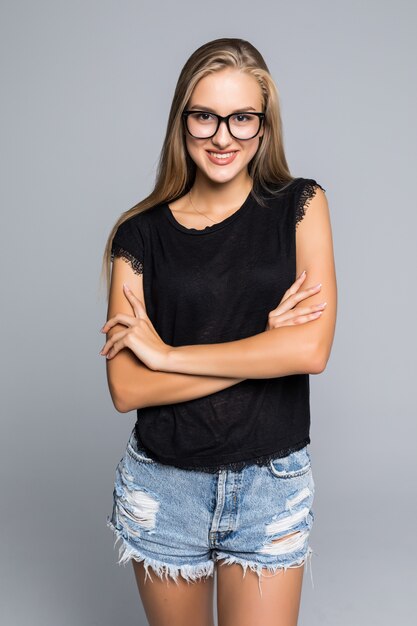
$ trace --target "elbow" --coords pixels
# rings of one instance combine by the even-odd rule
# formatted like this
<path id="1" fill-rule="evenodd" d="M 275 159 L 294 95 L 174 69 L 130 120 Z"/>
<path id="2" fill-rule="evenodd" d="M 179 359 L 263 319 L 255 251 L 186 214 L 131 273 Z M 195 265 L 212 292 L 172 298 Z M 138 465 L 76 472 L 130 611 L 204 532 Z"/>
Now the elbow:
<path id="1" fill-rule="evenodd" d="M 310 360 L 310 374 L 319 374 L 323 372 L 326 368 L 329 357 L 329 351 L 324 349 L 322 345 L 315 345 L 311 351 Z"/>
<path id="2" fill-rule="evenodd" d="M 130 401 L 129 403 L 129 396 L 127 392 L 126 388 L 122 388 L 110 385 L 110 393 L 114 407 L 120 413 L 126 413 L 141 407 L 136 404 L 134 407 Z"/>
<path id="3" fill-rule="evenodd" d="M 131 411 L 133 409 L 125 402 L 124 402 L 119 399 L 113 399 L 113 404 L 116 410 L 120 413 L 127 413 Z"/>
<path id="4" fill-rule="evenodd" d="M 113 404 L 116 410 L 120 413 L 127 413 L 134 410 L 142 408 L 146 399 L 144 392 L 145 386 L 137 383 L 136 379 L 132 373 L 131 363 L 123 362 L 122 358 L 118 361 L 118 354 L 115 359 L 111 359 L 107 364 L 107 378 L 108 386 Z"/>
<path id="5" fill-rule="evenodd" d="M 118 391 L 112 391 L 111 394 L 112 401 L 115 408 L 119 413 L 126 413 L 130 411 L 131 409 L 126 401 L 126 397 L 122 394 L 117 392 Z"/>

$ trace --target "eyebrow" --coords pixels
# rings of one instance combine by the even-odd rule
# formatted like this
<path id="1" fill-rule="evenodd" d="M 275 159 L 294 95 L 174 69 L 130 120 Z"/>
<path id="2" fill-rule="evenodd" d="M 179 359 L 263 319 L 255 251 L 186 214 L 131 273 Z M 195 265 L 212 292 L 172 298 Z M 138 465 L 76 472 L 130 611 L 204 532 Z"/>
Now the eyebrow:
<path id="1" fill-rule="evenodd" d="M 209 107 L 196 104 L 189 108 L 194 109 L 206 111 L 217 114 L 216 113 L 216 111 Z M 257 110 L 253 107 L 249 106 L 249 107 L 242 108 L 232 111 L 232 113 L 237 113 L 242 112 L 253 111 Z"/>

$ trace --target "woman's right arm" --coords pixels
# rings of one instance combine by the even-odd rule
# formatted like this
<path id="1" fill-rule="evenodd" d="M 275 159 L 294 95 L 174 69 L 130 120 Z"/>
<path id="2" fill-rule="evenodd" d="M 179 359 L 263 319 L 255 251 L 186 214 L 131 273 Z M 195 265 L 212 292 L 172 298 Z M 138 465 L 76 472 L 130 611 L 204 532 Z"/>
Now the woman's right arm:
<path id="1" fill-rule="evenodd" d="M 145 365 L 128 349 L 123 349 L 113 358 L 106 361 L 107 378 L 110 392 L 114 406 L 118 411 L 123 413 L 143 407 L 177 403 L 206 396 L 234 385 L 244 380 L 240 378 L 205 376 L 155 371 L 151 370 Z M 123 291 L 123 282 L 128 283 L 132 291 L 145 305 L 143 289 L 143 274 L 138 274 L 134 272 L 130 264 L 120 257 L 115 257 L 113 261 L 107 316 L 107 320 L 119 313 L 133 314 L 132 308 Z M 126 327 L 116 324 L 107 334 L 107 340 L 115 333 Z"/>

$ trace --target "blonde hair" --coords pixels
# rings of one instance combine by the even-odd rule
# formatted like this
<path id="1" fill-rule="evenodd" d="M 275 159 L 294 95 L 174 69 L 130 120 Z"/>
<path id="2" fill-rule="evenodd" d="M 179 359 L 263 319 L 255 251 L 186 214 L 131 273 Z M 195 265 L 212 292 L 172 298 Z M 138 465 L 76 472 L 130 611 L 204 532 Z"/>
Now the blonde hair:
<path id="1" fill-rule="evenodd" d="M 105 276 L 107 299 L 109 295 L 111 270 L 111 250 L 113 238 L 120 224 L 137 214 L 141 213 L 156 205 L 172 201 L 186 194 L 194 183 L 196 168 L 186 149 L 182 123 L 182 114 L 198 81 L 209 74 L 228 68 L 235 69 L 252 75 L 258 82 L 261 92 L 264 114 L 264 133 L 257 152 L 248 165 L 248 172 L 253 180 L 252 194 L 259 204 L 263 204 L 261 190 L 272 191 L 274 186 L 281 186 L 294 180 L 289 171 L 283 147 L 283 132 L 278 91 L 263 57 L 255 47 L 246 40 L 235 38 L 219 38 L 202 45 L 189 58 L 183 67 L 177 82 L 169 115 L 166 133 L 159 159 L 153 191 L 143 200 L 126 211 L 118 218 L 109 235 L 103 256 L 101 279 Z"/>

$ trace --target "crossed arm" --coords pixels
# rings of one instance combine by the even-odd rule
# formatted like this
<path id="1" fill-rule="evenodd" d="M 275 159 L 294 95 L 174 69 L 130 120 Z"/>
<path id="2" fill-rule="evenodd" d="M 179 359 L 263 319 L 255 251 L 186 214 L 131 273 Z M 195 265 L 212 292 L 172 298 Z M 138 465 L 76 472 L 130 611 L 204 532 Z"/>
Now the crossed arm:
<path id="1" fill-rule="evenodd" d="M 148 406 L 178 403 L 206 396 L 234 385 L 240 382 L 245 378 L 213 376 L 199 376 L 181 373 L 156 371 L 152 370 L 145 365 L 128 349 L 123 349 L 112 360 L 106 361 L 107 379 L 110 392 L 114 406 L 118 411 L 123 413 Z M 143 284 L 143 276 L 135 274 L 128 263 L 120 258 L 116 257 L 113 262 L 112 280 L 111 284 L 107 320 L 119 312 L 132 314 L 132 309 L 122 289 L 123 282 L 128 282 L 132 290 L 139 299 L 144 303 Z M 122 327 L 118 324 L 107 333 L 108 338 Z"/>
<path id="2" fill-rule="evenodd" d="M 302 325 L 278 327 L 241 340 L 226 343 L 182 346 L 173 348 L 167 361 L 166 371 L 152 371 L 144 365 L 128 350 L 122 350 L 112 359 L 107 362 L 107 376 L 112 399 L 117 410 L 125 412 L 146 406 L 174 403 L 205 396 L 236 384 L 247 378 L 269 378 L 301 373 L 317 374 L 323 371 L 329 358 L 335 331 L 337 303 L 337 291 L 332 237 L 329 210 L 326 195 L 318 188 L 302 221 L 297 225 L 296 238 L 296 275 L 304 269 L 308 272 L 303 289 L 322 282 L 321 290 L 298 304 L 303 306 L 326 301 L 327 306 L 321 317 Z M 108 313 L 108 319 L 119 312 L 131 314 L 131 306 L 124 295 L 122 284 L 127 281 L 134 293 L 144 303 L 142 275 L 134 274 L 130 266 L 121 259 L 114 258 Z M 121 329 L 117 325 L 109 331 L 108 336 Z"/>

